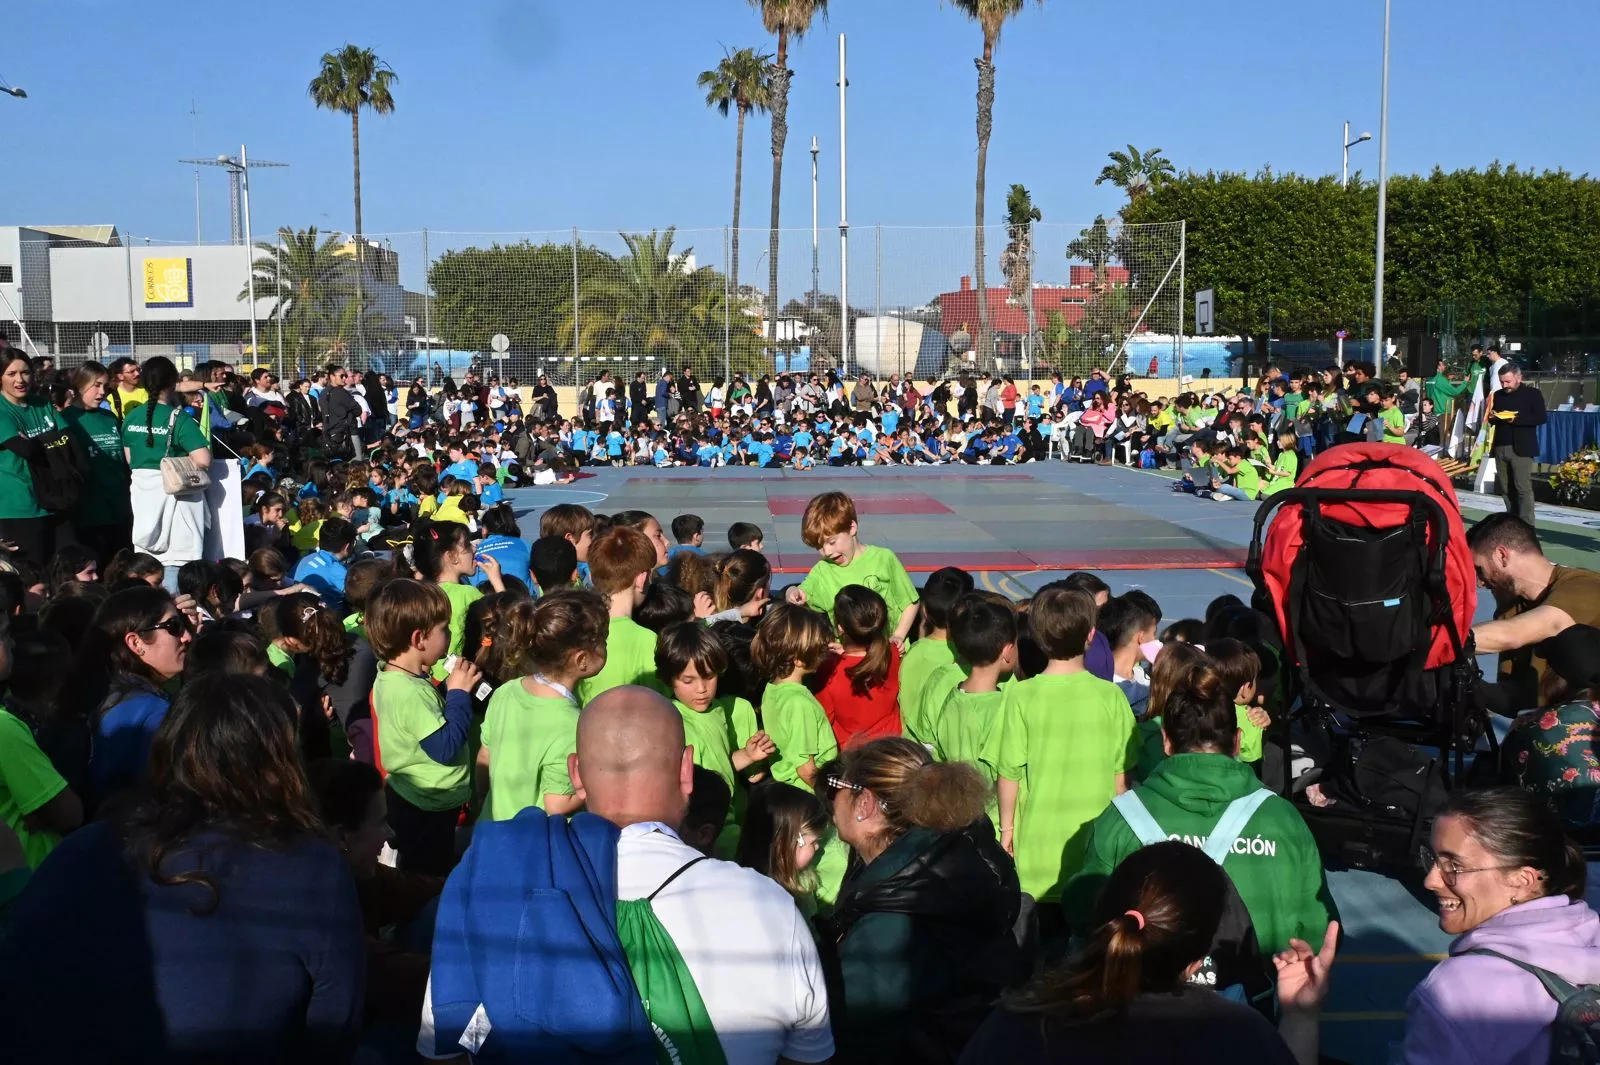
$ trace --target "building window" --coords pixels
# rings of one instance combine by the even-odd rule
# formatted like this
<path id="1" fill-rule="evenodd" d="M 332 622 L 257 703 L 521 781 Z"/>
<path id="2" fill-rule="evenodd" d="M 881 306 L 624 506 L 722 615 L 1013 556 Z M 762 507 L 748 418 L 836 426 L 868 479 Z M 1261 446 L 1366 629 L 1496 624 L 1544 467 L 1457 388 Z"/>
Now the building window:
<path id="1" fill-rule="evenodd" d="M 10 284 L 14 283 L 14 274 L 13 267 L 8 264 L 0 264 L 0 284 Z"/>

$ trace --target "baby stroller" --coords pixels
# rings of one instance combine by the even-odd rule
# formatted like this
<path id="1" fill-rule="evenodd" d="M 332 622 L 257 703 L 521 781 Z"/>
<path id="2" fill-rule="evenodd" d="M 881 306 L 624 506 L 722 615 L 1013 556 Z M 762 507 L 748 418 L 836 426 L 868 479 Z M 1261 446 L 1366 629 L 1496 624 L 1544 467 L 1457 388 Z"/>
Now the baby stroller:
<path id="1" fill-rule="evenodd" d="M 1367 868 L 1415 868 L 1433 817 L 1451 789 L 1460 785 L 1480 738 L 1494 739 L 1472 695 L 1477 673 L 1469 636 L 1477 598 L 1475 572 L 1453 488 L 1437 463 L 1414 449 L 1383 442 L 1339 445 L 1312 460 L 1297 485 L 1267 499 L 1257 513 L 1247 567 L 1257 589 L 1256 607 L 1275 620 L 1283 641 L 1285 670 L 1291 686 L 1285 730 L 1293 725 L 1297 742 L 1324 755 L 1319 774 L 1284 781 L 1284 793 L 1294 796 L 1325 855 Z M 1313 805 L 1302 788 L 1314 778 L 1327 805 Z M 1285 759 L 1286 777 L 1296 778 L 1295 759 Z"/>

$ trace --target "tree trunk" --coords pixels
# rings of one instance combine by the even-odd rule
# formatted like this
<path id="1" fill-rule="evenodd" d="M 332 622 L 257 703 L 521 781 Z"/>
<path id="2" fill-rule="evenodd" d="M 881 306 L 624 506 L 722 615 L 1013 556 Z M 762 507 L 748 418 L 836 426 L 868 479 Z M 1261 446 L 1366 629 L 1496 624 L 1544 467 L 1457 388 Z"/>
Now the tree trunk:
<path id="1" fill-rule="evenodd" d="M 985 285 L 985 208 L 987 151 L 992 129 L 992 113 L 995 90 L 995 68 L 987 55 L 974 61 L 978 71 L 977 116 L 977 133 L 978 143 L 976 176 L 974 285 L 977 299 L 978 322 L 977 347 L 979 365 L 990 365 L 994 356 Z"/>
<path id="2" fill-rule="evenodd" d="M 357 254 L 360 255 L 360 237 L 363 231 L 361 195 L 359 121 L 359 110 L 351 112 L 354 186 L 354 234 L 357 239 Z"/>
<path id="3" fill-rule="evenodd" d="M 768 337 L 770 343 L 775 343 L 777 334 L 780 222 L 782 160 L 787 133 L 786 115 L 788 94 L 792 72 L 787 69 L 787 31 L 780 31 L 771 87 L 771 147 L 773 159 L 768 256 L 769 260 Z"/>
<path id="4" fill-rule="evenodd" d="M 730 291 L 737 302 L 739 270 L 739 249 L 742 189 L 742 156 L 747 108 L 741 105 L 738 110 L 735 178 L 729 271 L 730 279 Z"/>

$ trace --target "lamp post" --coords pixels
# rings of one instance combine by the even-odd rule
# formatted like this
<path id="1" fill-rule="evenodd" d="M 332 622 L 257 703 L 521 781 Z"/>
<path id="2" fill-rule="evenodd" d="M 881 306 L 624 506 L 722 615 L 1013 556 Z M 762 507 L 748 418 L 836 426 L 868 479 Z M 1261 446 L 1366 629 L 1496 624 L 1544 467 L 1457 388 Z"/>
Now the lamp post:
<path id="1" fill-rule="evenodd" d="M 1344 121 L 1342 141 L 1343 145 L 1342 186 L 1348 186 L 1348 169 L 1349 149 L 1354 146 L 1372 140 L 1371 132 L 1362 132 L 1354 141 L 1350 140 L 1350 122 Z"/>
<path id="2" fill-rule="evenodd" d="M 813 134 L 810 147 L 811 163 L 812 223 L 812 279 L 811 294 L 807 305 L 814 310 L 819 286 L 818 172 L 818 161 L 819 147 L 817 139 Z"/>
<path id="3" fill-rule="evenodd" d="M 248 174 L 249 167 L 245 146 L 241 145 L 240 157 L 236 160 L 224 155 L 219 156 L 215 162 L 238 175 L 242 194 L 245 235 L 247 282 L 250 310 L 251 358 L 259 360 L 259 349 L 257 333 L 257 316 L 254 283 L 253 257 L 253 241 L 251 231 Z"/>
<path id="4" fill-rule="evenodd" d="M 1380 373 L 1387 355 L 1383 326 L 1388 142 L 1388 105 L 1389 93 L 1391 0 L 1384 0 L 1384 20 L 1380 108 L 1379 161 L 1373 327 L 1375 364 Z"/>

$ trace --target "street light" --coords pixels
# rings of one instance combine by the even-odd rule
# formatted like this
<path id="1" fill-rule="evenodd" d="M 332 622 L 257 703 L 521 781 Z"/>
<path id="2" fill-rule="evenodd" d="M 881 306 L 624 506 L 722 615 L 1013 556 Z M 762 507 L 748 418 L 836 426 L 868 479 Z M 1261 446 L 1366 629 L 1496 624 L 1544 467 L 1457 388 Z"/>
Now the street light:
<path id="1" fill-rule="evenodd" d="M 216 160 L 219 165 L 238 175 L 242 192 L 246 255 L 247 281 L 250 308 L 251 360 L 258 360 L 260 356 L 258 343 L 253 261 L 253 241 L 251 231 L 248 173 L 249 167 L 245 146 L 241 145 L 240 155 L 237 160 L 225 155 L 219 155 Z"/>
<path id="2" fill-rule="evenodd" d="M 1349 148 L 1372 139 L 1372 133 L 1363 131 L 1354 141 L 1350 140 L 1350 122 L 1344 121 L 1343 146 L 1342 186 L 1348 186 L 1348 168 Z"/>
<path id="3" fill-rule="evenodd" d="M 2 78 L 0 78 L 0 92 L 19 99 L 27 99 L 27 93 L 20 87 L 11 86 Z"/>

